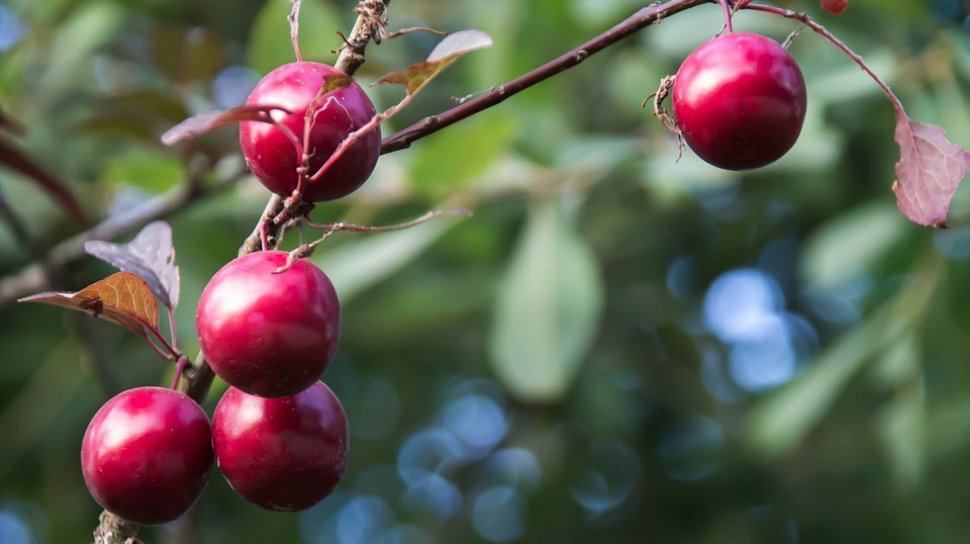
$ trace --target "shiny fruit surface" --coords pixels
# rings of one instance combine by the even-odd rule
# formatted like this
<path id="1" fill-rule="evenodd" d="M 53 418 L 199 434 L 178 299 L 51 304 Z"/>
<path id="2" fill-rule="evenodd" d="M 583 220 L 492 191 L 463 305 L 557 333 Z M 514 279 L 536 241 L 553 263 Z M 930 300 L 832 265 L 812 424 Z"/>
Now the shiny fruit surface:
<path id="1" fill-rule="evenodd" d="M 801 130 L 806 110 L 806 91 L 804 79 L 798 65 L 785 48 L 768 38 L 754 34 L 734 32 L 713 39 L 700 46 L 684 60 L 676 75 L 672 95 L 674 113 L 687 145 L 699 156 L 710 164 L 729 170 L 751 169 L 766 165 L 780 158 L 795 144 Z"/>
<path id="2" fill-rule="evenodd" d="M 286 264 L 288 254 L 281 251 L 265 251 L 252 253 L 233 260 L 215 274 L 203 291 L 197 311 L 197 326 L 202 350 L 213 371 L 228 383 L 248 393 L 270 397 L 293 395 L 312 385 L 327 368 L 337 349 L 340 329 L 340 310 L 337 295 L 329 279 L 316 265 L 304 259 L 297 259 L 285 272 L 275 272 Z"/>
<path id="3" fill-rule="evenodd" d="M 246 104 L 280 106 L 290 112 L 274 111 L 272 115 L 276 121 L 289 129 L 303 143 L 306 113 L 324 83 L 326 76 L 343 74 L 328 65 L 311 62 L 294 62 L 275 69 L 260 80 L 247 99 Z M 347 86 L 331 91 L 318 103 L 307 139 L 310 176 L 317 171 L 346 137 L 372 119 L 376 113 L 370 99 L 357 83 L 352 82 Z M 300 157 L 292 139 L 274 124 L 254 121 L 240 122 L 240 145 L 248 166 L 257 178 L 271 191 L 285 197 L 289 197 L 297 186 Z M 381 134 L 378 126 L 353 144 L 321 178 L 304 188 L 303 200 L 314 202 L 337 199 L 353 192 L 363 184 L 373 171 L 380 153 Z"/>
<path id="4" fill-rule="evenodd" d="M 325 384 L 318 382 L 292 397 L 265 398 L 247 394 L 235 388 L 230 388 L 219 401 L 213 417 L 213 441 L 218 465 L 231 486 L 245 499 L 265 509 L 279 511 L 295 511 L 307 509 L 329 495 L 340 480 L 345 470 L 348 447 L 347 419 L 338 400 Z"/>
<path id="5" fill-rule="evenodd" d="M 202 408 L 187 396 L 174 390 L 157 387 L 139 387 L 118 394 L 101 407 L 90 422 L 82 441 L 81 458 L 83 476 L 91 495 L 105 509 L 127 520 L 140 524 L 159 524 L 169 522 L 179 517 L 193 505 L 206 485 L 213 458 L 210 423 Z"/>

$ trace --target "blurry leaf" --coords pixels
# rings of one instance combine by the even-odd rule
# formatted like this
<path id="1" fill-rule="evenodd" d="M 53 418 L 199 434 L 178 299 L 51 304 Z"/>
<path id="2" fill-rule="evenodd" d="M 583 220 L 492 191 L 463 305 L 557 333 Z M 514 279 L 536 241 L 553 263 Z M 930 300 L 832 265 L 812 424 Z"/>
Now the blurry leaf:
<path id="1" fill-rule="evenodd" d="M 291 0 L 268 0 L 254 22 L 248 43 L 248 62 L 257 71 L 264 74 L 284 64 L 296 61 L 291 43 L 288 19 L 292 6 Z M 342 28 L 341 21 L 329 3 L 317 0 L 303 0 L 301 4 L 300 19 L 301 30 L 299 43 L 302 55 L 306 59 L 321 59 L 339 46 L 341 42 L 335 31 Z"/>
<path id="2" fill-rule="evenodd" d="M 498 376 L 512 393 L 527 401 L 555 401 L 562 397 L 577 374 L 597 329 L 603 301 L 602 285 L 595 257 L 585 242 L 566 221 L 554 199 L 537 203 L 531 208 L 528 222 L 516 248 L 498 296 L 489 343 L 492 364 Z"/>
<path id="3" fill-rule="evenodd" d="M 766 399 L 752 411 L 750 437 L 757 449 L 770 456 L 784 453 L 794 446 L 826 413 L 849 381 L 875 351 L 881 348 L 877 340 L 882 319 L 870 319 L 864 325 L 853 330 L 838 340 L 822 353 L 800 377 Z"/>
<path id="4" fill-rule="evenodd" d="M 913 222 L 927 226 L 944 227 L 951 201 L 960 183 L 970 170 L 970 153 L 946 139 L 942 127 L 922 123 L 909 119 L 901 107 L 897 107 L 897 122 L 895 138 L 900 147 L 901 157 L 895 168 L 898 179 L 893 185 L 900 210 Z"/>
<path id="5" fill-rule="evenodd" d="M 832 219 L 811 234 L 805 245 L 801 260 L 802 276 L 810 288 L 826 291 L 834 291 L 862 277 L 875 267 L 901 240 L 907 232 L 907 223 L 899 215 L 897 211 L 887 202 L 851 209 L 847 213 Z"/>
<path id="6" fill-rule="evenodd" d="M 226 110 L 220 110 L 201 113 L 188 118 L 166 131 L 161 137 L 161 141 L 166 145 L 172 145 L 182 140 L 194 138 L 209 131 L 227 124 L 243 121 L 259 121 L 272 123 L 271 112 L 276 111 L 291 112 L 281 107 L 273 105 L 244 105 Z"/>
<path id="7" fill-rule="evenodd" d="M 0 137 L 0 164 L 36 182 L 38 186 L 49 194 L 56 203 L 76 221 L 83 226 L 88 226 L 90 221 L 83 207 L 63 182 L 56 178 L 28 157 L 21 151 L 5 140 Z"/>
<path id="8" fill-rule="evenodd" d="M 90 57 L 94 51 L 117 36 L 117 29 L 122 26 L 125 16 L 124 8 L 112 2 L 104 0 L 85 2 L 78 4 L 71 17 L 59 27 L 56 37 L 50 42 L 49 47 L 54 54 L 50 55 L 43 77 L 36 87 L 46 91 L 57 90 L 75 84 L 75 79 L 79 72 L 91 69 Z"/>
<path id="9" fill-rule="evenodd" d="M 454 225 L 454 220 L 438 219 L 406 230 L 381 234 L 371 234 L 326 253 L 317 252 L 312 258 L 327 274 L 336 288 L 343 304 L 355 295 L 390 276 L 418 256 Z"/>
<path id="10" fill-rule="evenodd" d="M 171 122 L 179 122 L 190 115 L 183 102 L 171 92 L 165 92 L 149 88 L 138 88 L 117 93 L 105 98 L 105 105 L 113 111 L 121 110 L 129 114 L 140 114 L 145 117 Z"/>
<path id="11" fill-rule="evenodd" d="M 928 254 L 913 271 L 914 280 L 907 283 L 889 300 L 859 326 L 838 339 L 818 357 L 800 377 L 766 398 L 751 411 L 749 439 L 761 453 L 772 456 L 784 453 L 796 445 L 814 425 L 823 418 L 853 375 L 873 356 L 894 343 L 902 336 L 910 334 L 913 326 L 921 320 L 937 287 L 945 262 L 938 254 Z"/>
<path id="12" fill-rule="evenodd" d="M 132 150 L 109 159 L 105 171 L 104 178 L 108 183 L 128 185 L 157 194 L 172 188 L 179 184 L 185 177 L 185 170 L 181 160 L 166 153 L 140 148 L 133 148 Z"/>
<path id="13" fill-rule="evenodd" d="M 917 381 L 896 396 L 891 404 L 884 409 L 880 415 L 879 428 L 894 484 L 898 490 L 905 492 L 913 491 L 921 482 L 925 469 L 925 404 L 922 383 Z"/>
<path id="14" fill-rule="evenodd" d="M 518 124 L 514 117 L 497 114 L 488 116 L 476 117 L 450 127 L 446 134 L 437 135 L 424 141 L 422 145 L 415 148 L 415 156 L 411 171 L 413 183 L 420 192 L 436 201 L 456 191 L 466 182 L 485 172 L 495 159 L 505 151 L 518 133 Z"/>
<path id="15" fill-rule="evenodd" d="M 0 129 L 19 135 L 23 134 L 25 130 L 24 125 L 1 109 L 0 110 Z"/>
<path id="16" fill-rule="evenodd" d="M 899 337 L 877 366 L 877 377 L 886 386 L 895 391 L 893 401 L 880 412 L 879 429 L 894 483 L 897 489 L 904 492 L 912 491 L 923 478 L 926 451 L 925 396 L 921 371 L 921 352 L 916 335 L 910 332 Z"/>
<path id="17" fill-rule="evenodd" d="M 225 46 L 217 34 L 199 27 L 189 29 L 181 26 L 160 24 L 153 29 L 151 39 L 151 50 L 152 58 L 159 71 L 166 75 L 172 82 L 183 83 L 212 78 L 219 71 L 223 64 L 225 55 Z"/>
<path id="18" fill-rule="evenodd" d="M 489 35 L 479 30 L 464 30 L 448 35 L 432 50 L 426 61 L 413 64 L 405 70 L 390 73 L 379 79 L 377 83 L 398 84 L 405 86 L 407 94 L 414 95 L 442 71 L 464 54 L 491 46 L 493 41 Z"/>
<path id="19" fill-rule="evenodd" d="M 144 280 L 153 294 L 172 310 L 177 306 L 179 295 L 179 272 L 175 262 L 175 253 L 172 241 L 172 233 L 170 225 L 163 221 L 155 221 L 145 226 L 129 244 L 118 244 L 94 240 L 86 242 L 84 246 L 86 252 L 113 265 L 123 271 L 135 274 Z"/>
<path id="20" fill-rule="evenodd" d="M 144 142 L 157 143 L 157 131 L 136 117 L 119 112 L 106 112 L 104 113 L 97 113 L 75 124 L 71 128 L 73 133 L 89 132 L 118 137 L 122 139 L 138 140 Z M 80 134 L 85 137 L 88 135 Z"/>
<path id="21" fill-rule="evenodd" d="M 84 289 L 75 293 L 51 292 L 42 293 L 20 299 L 19 302 L 36 302 L 50 304 L 89 313 L 93 316 L 119 325 L 146 339 L 149 331 L 155 331 L 156 335 L 159 312 L 156 299 L 147 283 L 136 275 L 125 272 L 119 272 L 91 285 Z"/>

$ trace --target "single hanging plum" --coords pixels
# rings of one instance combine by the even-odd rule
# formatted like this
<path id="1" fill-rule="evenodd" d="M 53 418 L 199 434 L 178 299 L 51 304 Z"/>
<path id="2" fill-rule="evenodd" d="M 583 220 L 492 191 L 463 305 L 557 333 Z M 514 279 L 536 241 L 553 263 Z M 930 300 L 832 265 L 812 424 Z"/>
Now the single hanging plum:
<path id="1" fill-rule="evenodd" d="M 291 112 L 272 111 L 275 120 L 285 126 L 303 142 L 306 113 L 328 75 L 343 74 L 328 65 L 312 62 L 294 62 L 275 69 L 260 80 L 247 99 L 246 105 L 280 106 Z M 310 155 L 308 176 L 312 176 L 347 136 L 371 120 L 376 114 L 373 104 L 358 84 L 352 82 L 327 94 L 318 102 L 307 142 Z M 292 140 L 274 124 L 254 121 L 240 122 L 240 145 L 248 166 L 257 178 L 274 193 L 288 198 L 297 187 L 300 158 Z M 366 134 L 353 144 L 322 177 L 304 188 L 303 200 L 315 202 L 337 199 L 353 192 L 365 182 L 375 168 L 380 152 L 381 134 L 379 126 Z"/>

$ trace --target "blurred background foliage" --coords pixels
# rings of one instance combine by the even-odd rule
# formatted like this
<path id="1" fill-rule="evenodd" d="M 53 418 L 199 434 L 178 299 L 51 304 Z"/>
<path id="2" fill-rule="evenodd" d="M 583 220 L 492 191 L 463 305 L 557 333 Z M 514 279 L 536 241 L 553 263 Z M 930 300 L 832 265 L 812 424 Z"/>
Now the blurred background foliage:
<path id="1" fill-rule="evenodd" d="M 339 357 L 325 378 L 345 404 L 352 430 L 351 465 L 337 493 L 307 513 L 265 513 L 236 497 L 217 471 L 190 517 L 141 532 L 147 542 L 401 544 L 449 542 L 692 542 L 948 543 L 970 541 L 970 193 L 958 192 L 948 230 L 930 231 L 904 222 L 889 190 L 896 158 L 891 107 L 861 71 L 820 38 L 804 30 L 791 47 L 808 80 L 810 106 L 802 139 L 784 159 L 762 170 L 740 174 L 716 170 L 687 153 L 678 163 L 675 141 L 639 104 L 688 52 L 720 29 L 720 11 L 713 3 L 672 17 L 553 79 L 400 153 L 384 156 L 366 188 L 347 200 L 318 207 L 313 218 L 387 225 L 433 208 L 470 206 L 476 215 L 382 235 L 337 234 L 313 257 L 332 277 L 343 300 L 344 326 Z M 240 104 L 260 75 L 292 58 L 285 20 L 287 0 L 0 0 L 0 109 L 27 127 L 21 136 L 3 136 L 64 180 L 97 219 L 126 212 L 192 179 L 202 194 L 171 217 L 183 283 L 178 332 L 184 348 L 195 353 L 194 309 L 205 281 L 232 256 L 257 219 L 267 193 L 243 171 L 233 129 L 223 129 L 179 149 L 162 148 L 158 134 L 191 113 Z M 84 542 L 99 513 L 81 479 L 77 450 L 87 421 L 108 396 L 126 387 L 164 382 L 172 372 L 136 339 L 110 325 L 48 307 L 21 306 L 0 302 L 0 542 L 8 544 Z M 822 14 L 814 0 L 778 2 L 816 15 L 893 85 L 914 118 L 943 125 L 952 140 L 970 147 L 970 8 L 959 0 L 854 0 L 842 18 Z M 395 0 L 390 27 L 482 28 L 494 37 L 495 47 L 465 57 L 384 128 L 385 134 L 533 68 L 609 27 L 644 3 L 632 0 Z M 0 276 L 14 273 L 79 228 L 29 180 L 0 169 L 0 194 L 27 227 L 26 244 L 0 224 Z M 305 58 L 328 61 L 353 21 L 353 1 L 304 0 L 301 41 Z M 414 34 L 373 47 L 358 77 L 364 84 L 425 57 L 438 38 Z M 76 290 L 110 272 L 89 257 L 71 264 L 54 287 Z M 735 27 L 783 39 L 796 25 L 764 14 L 740 13 Z M 394 104 L 399 90 L 368 86 L 377 106 Z M 216 382 L 206 406 L 209 411 L 226 385 Z"/>

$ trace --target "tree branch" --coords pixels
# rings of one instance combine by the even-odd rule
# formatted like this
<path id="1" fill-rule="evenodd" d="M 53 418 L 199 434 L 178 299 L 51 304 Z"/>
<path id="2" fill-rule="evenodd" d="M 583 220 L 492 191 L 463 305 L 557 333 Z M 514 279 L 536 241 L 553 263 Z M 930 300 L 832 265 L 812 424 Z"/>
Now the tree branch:
<path id="1" fill-rule="evenodd" d="M 716 2 L 719 0 L 672 0 L 662 4 L 649 6 L 641 9 L 614 27 L 553 60 L 507 83 L 495 87 L 487 93 L 450 109 L 440 114 L 427 117 L 396 133 L 385 138 L 382 143 L 382 154 L 388 153 L 407 148 L 414 142 L 468 117 L 500 103 L 510 97 L 555 75 L 580 64 L 587 58 L 650 25 L 658 23 L 665 18 L 684 10 L 706 3 Z"/>
<path id="2" fill-rule="evenodd" d="M 242 176 L 242 172 L 210 187 L 205 187 L 189 180 L 172 190 L 145 202 L 125 212 L 108 218 L 89 230 L 78 234 L 53 246 L 43 258 L 30 264 L 18 272 L 0 279 L 0 307 L 27 295 L 50 289 L 52 284 L 52 277 L 67 265 L 85 255 L 84 243 L 90 240 L 114 240 L 145 225 L 149 222 L 169 215 L 180 210 L 201 197 L 218 193 L 237 182 Z"/>

